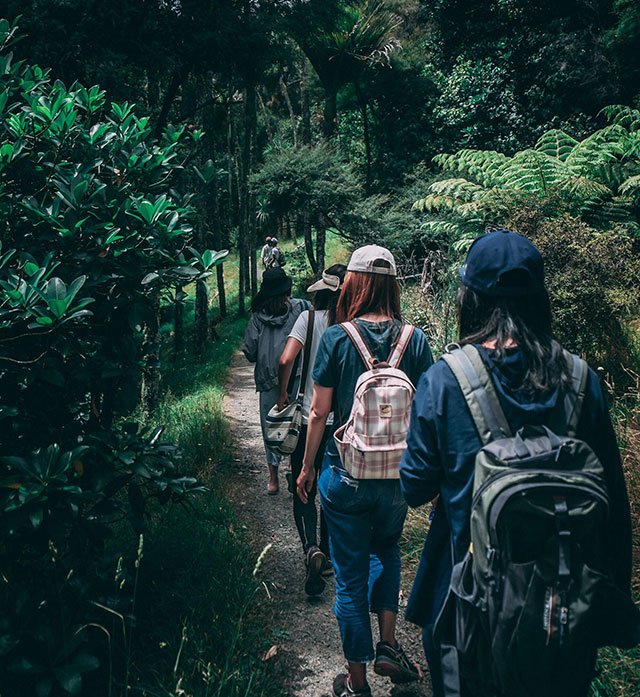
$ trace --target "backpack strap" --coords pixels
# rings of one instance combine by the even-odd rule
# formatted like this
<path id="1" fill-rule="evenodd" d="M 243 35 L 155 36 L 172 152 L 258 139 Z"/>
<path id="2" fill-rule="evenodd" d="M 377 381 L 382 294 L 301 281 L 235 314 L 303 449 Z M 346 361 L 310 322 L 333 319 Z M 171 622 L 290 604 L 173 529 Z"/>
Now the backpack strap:
<path id="1" fill-rule="evenodd" d="M 311 352 L 311 346 L 313 339 L 314 316 L 315 314 L 314 310 L 308 310 L 308 321 L 304 349 L 303 347 L 304 355 L 301 378 L 299 386 L 298 395 L 299 399 L 302 399 L 304 395 L 306 382 L 309 369 L 310 356 Z"/>
<path id="2" fill-rule="evenodd" d="M 401 328 L 397 338 L 392 348 L 387 361 L 390 367 L 394 368 L 398 368 L 414 332 L 415 327 L 409 324 L 404 324 Z"/>
<path id="3" fill-rule="evenodd" d="M 559 399 L 551 418 L 551 429 L 558 433 L 564 433 L 568 436 L 575 438 L 585 396 L 588 376 L 588 367 L 586 362 L 579 357 L 565 350 L 564 355 L 571 374 L 571 387 L 565 390 L 564 399 Z"/>
<path id="4" fill-rule="evenodd" d="M 451 369 L 460 387 L 481 440 L 484 445 L 494 440 L 511 437 L 512 433 L 499 401 L 490 375 L 479 352 L 475 346 L 469 344 L 444 354 L 443 358 Z"/>
<path id="5" fill-rule="evenodd" d="M 368 371 L 372 368 L 376 361 L 376 360 L 354 322 L 345 322 L 340 325 L 349 337 L 356 348 Z"/>

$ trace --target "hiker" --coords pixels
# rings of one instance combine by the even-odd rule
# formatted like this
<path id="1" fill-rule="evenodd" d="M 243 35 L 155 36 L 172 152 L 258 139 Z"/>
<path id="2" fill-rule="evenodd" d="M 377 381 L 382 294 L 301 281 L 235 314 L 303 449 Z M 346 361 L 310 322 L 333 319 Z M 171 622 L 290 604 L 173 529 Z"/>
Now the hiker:
<path id="1" fill-rule="evenodd" d="M 267 235 L 264 246 L 262 248 L 260 256 L 264 269 L 268 268 L 268 262 L 270 258 L 271 254 L 271 244 L 270 246 L 271 237 Z"/>
<path id="2" fill-rule="evenodd" d="M 269 252 L 269 256 L 266 263 L 266 268 L 279 268 L 284 265 L 280 262 L 282 262 L 282 254 L 277 246 L 278 240 L 276 237 L 271 237 L 268 242 L 270 250 Z"/>
<path id="3" fill-rule="evenodd" d="M 593 624 L 587 632 L 575 629 L 588 602 L 572 604 L 569 592 L 581 592 L 584 582 L 572 578 L 579 562 L 602 535 L 606 557 L 599 573 L 612 575 L 605 596 L 626 606 L 632 619 L 634 611 L 629 599 L 631 567 L 631 531 L 628 499 L 616 438 L 597 376 L 582 360 L 564 352 L 552 335 L 549 297 L 545 288 L 542 256 L 530 241 L 517 233 L 501 229 L 476 238 L 463 265 L 457 300 L 460 348 L 454 347 L 421 377 L 414 400 L 406 449 L 400 468 L 402 492 L 410 507 L 420 506 L 438 497 L 406 612 L 407 619 L 423 627 L 423 641 L 435 695 L 539 695 L 587 696 L 593 673 L 598 642 Z M 499 532 L 484 545 L 471 534 L 486 524 Z M 456 640 L 447 635 L 449 618 L 459 620 Z M 572 432 L 585 443 L 578 447 L 561 439 Z M 492 498 L 491 519 L 482 504 L 503 491 L 499 504 Z M 512 476 L 520 477 L 519 489 L 502 489 Z M 581 460 L 571 453 L 587 452 L 589 446 L 597 457 Z M 569 653 L 576 630 L 581 648 L 577 653 Z M 469 658 L 469 652 L 484 651 L 489 643 L 483 659 Z M 609 524 L 606 520 L 604 484 L 609 498 Z M 489 486 L 485 477 L 491 467 L 495 473 Z M 588 533 L 575 532 L 580 520 Z M 484 583 L 491 589 L 487 594 L 478 594 Z M 525 600 L 532 605 L 518 616 Z M 485 575 L 475 573 L 484 564 Z M 525 597 L 528 582 L 533 590 Z"/>
<path id="4" fill-rule="evenodd" d="M 341 673 L 334 679 L 333 690 L 336 697 L 351 695 L 369 697 L 371 693 L 366 677 L 366 663 L 375 659 L 374 672 L 392 677 L 394 682 L 407 682 L 419 679 L 420 673 L 396 641 L 395 631 L 398 607 L 401 564 L 398 544 L 408 507 L 401 496 L 398 478 L 354 478 L 341 460 L 335 438 L 329 438 L 318 481 L 321 503 L 327 522 L 330 550 L 336 578 L 336 597 L 334 609 L 341 633 L 343 651 L 348 663 L 348 673 Z M 345 429 L 350 419 L 358 378 L 373 367 L 369 356 L 398 365 L 397 376 L 413 395 L 413 385 L 432 362 L 431 350 L 422 331 L 401 323 L 400 296 L 394 257 L 386 248 L 370 245 L 358 249 L 352 254 L 336 311 L 337 324 L 329 327 L 322 336 L 312 373 L 315 384 L 310 412 L 302 471 L 297 481 L 297 492 L 303 502 L 307 502 L 315 480 L 316 454 L 322 443 L 328 413 L 334 411 L 334 436 L 348 438 Z M 369 415 L 368 423 L 372 428 L 394 429 L 392 404 L 379 404 L 381 414 Z M 380 638 L 374 653 L 369 612 L 377 613 Z M 406 429 L 397 447 L 404 448 Z M 408 426 L 409 398 L 406 404 Z M 387 436 L 380 439 L 388 446 Z M 385 457 L 377 448 L 376 456 Z"/>
<path id="5" fill-rule="evenodd" d="M 314 310 L 304 311 L 297 318 L 279 362 L 279 384 L 280 392 L 277 403 L 278 410 L 282 410 L 289 402 L 287 390 L 293 365 L 302 350 L 309 374 L 314 364 L 320 340 L 327 327 L 335 323 L 336 306 L 346 271 L 344 264 L 336 264 L 323 271 L 322 278 L 308 288 L 307 292 L 314 293 Z M 323 512 L 320 513 L 320 538 L 317 537 L 317 514 L 315 501 L 317 478 L 308 494 L 308 500 L 305 504 L 296 494 L 293 498 L 293 513 L 305 556 L 306 565 L 305 592 L 309 595 L 317 595 L 324 590 L 325 582 L 322 576 L 332 572 L 326 524 Z M 302 468 L 309 414 L 313 392 L 313 381 L 307 373 L 302 406 L 302 427 L 296 448 L 291 456 L 291 481 L 297 481 Z M 315 459 L 316 478 L 321 465 L 325 447 L 333 422 L 333 415 L 329 415 L 326 428 Z M 310 318 L 313 317 L 310 345 L 306 346 Z"/>
<path id="6" fill-rule="evenodd" d="M 275 403 L 279 395 L 278 378 L 278 362 L 290 332 L 300 312 L 310 306 L 306 300 L 290 299 L 291 280 L 281 268 L 270 268 L 264 271 L 260 289 L 253 299 L 250 308 L 252 316 L 248 324 L 242 346 L 242 350 L 248 361 L 256 364 L 254 374 L 256 390 L 260 395 L 260 418 L 269 473 L 268 494 L 275 495 L 279 492 L 278 471 L 280 455 L 266 445 L 265 418 L 269 410 Z"/>

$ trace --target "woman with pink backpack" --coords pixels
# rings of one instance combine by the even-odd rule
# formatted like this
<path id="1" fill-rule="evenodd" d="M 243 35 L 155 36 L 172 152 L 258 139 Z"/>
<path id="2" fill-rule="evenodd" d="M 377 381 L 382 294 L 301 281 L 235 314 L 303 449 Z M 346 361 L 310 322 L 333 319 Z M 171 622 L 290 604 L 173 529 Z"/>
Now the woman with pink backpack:
<path id="1" fill-rule="evenodd" d="M 401 564 L 398 545 L 407 510 L 399 488 L 398 466 L 404 449 L 415 383 L 434 360 L 423 331 L 402 323 L 395 259 L 388 250 L 374 244 L 357 249 L 352 255 L 336 312 L 337 323 L 324 332 L 311 375 L 315 384 L 310 411 L 303 465 L 297 484 L 297 493 L 305 503 L 315 480 L 314 460 L 323 437 L 327 415 L 334 411 L 334 437 L 329 439 L 318 483 L 327 524 L 336 580 L 335 611 L 350 672 L 338 674 L 333 683 L 335 697 L 370 697 L 371 693 L 366 677 L 366 663 L 375 659 L 374 671 L 398 683 L 418 680 L 421 674 L 396 641 L 396 629 Z M 381 639 L 374 650 L 369 612 L 377 613 Z"/>

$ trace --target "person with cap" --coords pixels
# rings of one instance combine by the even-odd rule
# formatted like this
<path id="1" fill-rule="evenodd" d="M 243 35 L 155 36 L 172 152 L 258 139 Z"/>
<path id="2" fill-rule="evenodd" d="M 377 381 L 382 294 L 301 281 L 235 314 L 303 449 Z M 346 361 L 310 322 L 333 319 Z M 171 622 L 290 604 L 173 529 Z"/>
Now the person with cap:
<path id="1" fill-rule="evenodd" d="M 396 632 L 401 566 L 399 543 L 407 510 L 397 479 L 355 479 L 344 469 L 334 439 L 329 437 L 318 481 L 322 507 L 327 521 L 331 554 L 336 580 L 335 612 L 341 634 L 343 651 L 348 663 L 348 673 L 339 673 L 332 684 L 335 697 L 370 697 L 371 691 L 366 678 L 366 664 L 375 659 L 374 672 L 391 677 L 396 682 L 407 682 L 419 679 L 420 671 L 408 658 L 396 640 Z M 336 310 L 336 322 L 353 323 L 371 353 L 381 362 L 386 361 L 401 333 L 400 294 L 394 257 L 386 248 L 370 244 L 353 251 Z M 347 423 L 351 411 L 358 377 L 372 367 L 365 364 L 343 323 L 327 328 L 322 337 L 312 372 L 314 384 L 302 470 L 297 481 L 297 492 L 303 502 L 307 501 L 316 477 L 316 455 L 322 444 L 328 415 L 334 411 L 333 432 Z M 398 366 L 414 384 L 433 361 L 425 333 L 415 328 Z M 377 613 L 380 637 L 374 652 L 370 612 Z"/>
<path id="2" fill-rule="evenodd" d="M 508 424 L 514 433 L 525 425 L 549 425 L 556 403 L 562 399 L 571 380 L 563 349 L 552 337 L 550 301 L 545 287 L 542 255 L 527 238 L 507 230 L 498 230 L 477 238 L 470 248 L 463 268 L 457 298 L 459 330 L 458 346 L 475 345 L 489 373 Z M 438 498 L 407 607 L 406 618 L 423 628 L 423 641 L 435 697 L 451 694 L 444 689 L 440 647 L 435 641 L 433 630 L 450 585 L 453 566 L 462 560 L 470 547 L 470 520 L 475 460 L 482 443 L 465 398 L 448 363 L 442 358 L 421 377 L 414 399 L 406 449 L 400 468 L 400 482 L 405 500 L 414 508 Z M 576 435 L 591 447 L 603 465 L 611 504 L 610 568 L 617 585 L 628 594 L 631 574 L 631 532 L 628 502 L 620 457 L 605 398 L 595 373 L 589 369 L 584 400 Z M 591 676 L 575 675 L 577 694 L 587 695 Z"/>
<path id="3" fill-rule="evenodd" d="M 271 254 L 271 247 L 270 245 L 271 237 L 267 235 L 264 246 L 262 248 L 260 257 L 264 268 L 268 268 L 268 262 L 270 258 Z"/>
<path id="4" fill-rule="evenodd" d="M 266 430 L 265 420 L 270 408 L 274 405 L 279 395 L 278 376 L 278 362 L 295 321 L 302 311 L 309 308 L 310 304 L 304 300 L 290 298 L 291 280 L 281 268 L 270 268 L 264 271 L 260 289 L 253 299 L 249 310 L 253 313 L 248 324 L 242 346 L 242 350 L 248 361 L 256 364 L 254 374 L 256 389 L 259 394 L 260 418 L 269 473 L 268 494 L 273 495 L 279 492 L 278 469 L 281 456 L 266 445 Z"/>
<path id="5" fill-rule="evenodd" d="M 276 237 L 271 237 L 268 242 L 269 248 L 269 254 L 268 258 L 266 262 L 266 268 L 280 268 L 283 264 L 281 263 L 282 259 L 282 254 L 277 246 L 278 240 Z"/>
<path id="6" fill-rule="evenodd" d="M 335 323 L 336 308 L 347 266 L 336 264 L 323 271 L 322 277 L 306 290 L 314 294 L 314 310 L 304 311 L 297 318 L 279 362 L 279 384 L 280 392 L 277 403 L 280 411 L 290 402 L 287 390 L 293 366 L 301 351 L 308 352 L 309 373 L 315 360 L 320 340 L 327 327 Z M 293 503 L 293 513 L 305 556 L 306 570 L 304 589 L 308 595 L 316 595 L 324 591 L 325 583 L 323 576 L 332 572 L 326 524 L 322 510 L 320 514 L 320 537 L 317 536 L 316 485 L 315 481 L 305 504 L 294 492 Z M 291 480 L 295 482 L 301 473 L 309 413 L 313 392 L 313 382 L 309 374 L 304 385 L 304 393 L 302 405 L 302 427 L 296 449 L 291 455 Z M 322 461 L 325 445 L 333 419 L 331 413 L 327 420 L 327 427 L 315 463 L 317 472 Z M 306 345 L 309 323 L 313 317 L 310 345 Z"/>

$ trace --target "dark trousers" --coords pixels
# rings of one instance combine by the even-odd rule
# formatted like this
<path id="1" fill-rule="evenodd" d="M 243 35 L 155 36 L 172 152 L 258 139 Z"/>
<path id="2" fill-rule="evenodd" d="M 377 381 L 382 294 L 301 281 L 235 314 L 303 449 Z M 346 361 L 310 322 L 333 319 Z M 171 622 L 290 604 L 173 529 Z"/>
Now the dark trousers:
<path id="1" fill-rule="evenodd" d="M 322 463 L 329 433 L 329 429 L 326 430 L 315 458 L 315 479 L 306 504 L 301 501 L 295 492 L 296 482 L 302 468 L 306 440 L 307 426 L 303 425 L 296 449 L 291 456 L 292 479 L 294 484 L 293 505 L 294 518 L 305 554 L 311 546 L 318 546 L 325 555 L 329 558 L 328 534 L 323 512 L 320 512 L 320 539 L 318 543 L 317 530 L 317 511 L 315 502 L 318 476 Z"/>

